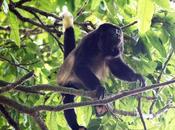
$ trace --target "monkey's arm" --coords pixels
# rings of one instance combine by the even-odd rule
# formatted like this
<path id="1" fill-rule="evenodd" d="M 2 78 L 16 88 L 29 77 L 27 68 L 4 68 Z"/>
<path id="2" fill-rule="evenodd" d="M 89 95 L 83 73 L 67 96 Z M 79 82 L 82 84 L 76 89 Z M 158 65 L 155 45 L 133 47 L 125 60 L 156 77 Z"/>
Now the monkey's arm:
<path id="1" fill-rule="evenodd" d="M 122 80 L 129 81 L 129 82 L 133 82 L 139 80 L 139 81 L 141 85 L 141 86 L 145 86 L 145 81 L 143 77 L 141 75 L 134 72 L 133 69 L 131 69 L 126 63 L 125 64 L 121 58 L 115 58 L 108 60 L 107 63 L 109 67 L 109 68 L 113 75 Z"/>
<path id="2" fill-rule="evenodd" d="M 87 65 L 83 64 L 78 63 L 80 64 L 78 65 L 76 65 L 75 68 L 75 72 L 78 78 L 82 81 L 85 86 L 86 87 L 90 90 L 97 90 L 97 97 L 99 98 L 103 98 L 104 96 L 104 90 L 105 92 L 104 86 L 103 88 L 99 80 L 95 75 L 90 69 Z"/>

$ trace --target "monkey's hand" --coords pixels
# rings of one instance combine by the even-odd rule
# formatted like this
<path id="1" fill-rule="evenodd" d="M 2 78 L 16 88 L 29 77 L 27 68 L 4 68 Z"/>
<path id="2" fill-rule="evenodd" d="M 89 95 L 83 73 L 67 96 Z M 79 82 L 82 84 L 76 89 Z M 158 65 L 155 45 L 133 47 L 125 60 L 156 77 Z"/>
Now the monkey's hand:
<path id="1" fill-rule="evenodd" d="M 137 79 L 139 82 L 141 87 L 145 87 L 146 85 L 145 80 L 141 74 L 135 74 L 137 75 Z"/>
<path id="2" fill-rule="evenodd" d="M 79 129 L 77 130 L 88 130 L 83 126 L 79 126 Z"/>
<path id="3" fill-rule="evenodd" d="M 96 95 L 98 99 L 103 99 L 104 98 L 105 88 L 102 86 L 98 86 L 96 90 Z"/>

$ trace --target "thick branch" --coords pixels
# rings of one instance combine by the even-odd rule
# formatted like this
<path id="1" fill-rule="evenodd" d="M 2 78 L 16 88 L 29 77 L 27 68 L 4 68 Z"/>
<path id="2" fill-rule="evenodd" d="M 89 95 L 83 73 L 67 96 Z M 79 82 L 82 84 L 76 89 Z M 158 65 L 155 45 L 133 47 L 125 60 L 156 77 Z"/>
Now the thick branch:
<path id="1" fill-rule="evenodd" d="M 52 86 L 50 85 L 45 84 L 41 85 L 39 85 L 28 87 L 26 87 L 20 86 L 16 88 L 20 90 L 32 91 L 36 91 L 34 92 L 41 91 L 49 91 L 62 93 L 69 94 L 77 96 L 82 96 L 86 97 L 95 98 L 96 96 L 96 92 L 94 91 L 89 91 L 79 90 L 71 88 L 63 87 Z"/>
<path id="2" fill-rule="evenodd" d="M 14 89 L 22 92 L 34 94 L 45 95 L 45 93 L 37 91 L 36 91 L 29 89 L 26 87 L 19 85 L 18 87 L 14 88 Z M 1 80 L 0 81 L 0 87 L 5 87 L 10 84 L 11 84 L 11 83 Z"/>
<path id="3" fill-rule="evenodd" d="M 67 109 L 70 109 L 75 107 L 86 106 L 93 105 L 91 106 L 98 105 L 103 105 L 116 100 L 122 99 L 126 97 L 132 96 L 137 94 L 145 92 L 149 90 L 161 87 L 164 87 L 169 84 L 175 83 L 175 80 L 170 80 L 172 81 L 163 82 L 165 83 L 156 84 L 142 88 L 140 88 L 132 90 L 126 91 L 118 94 L 112 95 L 114 96 L 109 96 L 102 100 L 93 101 L 89 101 L 77 103 L 69 103 L 64 105 L 56 106 L 58 107 L 48 106 L 37 106 L 33 108 L 37 111 L 44 110 L 59 111 Z"/>
<path id="4" fill-rule="evenodd" d="M 15 101 L 11 99 L 4 96 L 1 96 L 0 94 L 0 102 L 1 104 L 9 106 L 16 109 L 17 110 L 22 113 L 25 113 L 30 115 L 34 113 L 36 111 L 32 111 L 34 110 L 28 107 L 29 106 L 22 105 Z"/>
<path id="5" fill-rule="evenodd" d="M 108 96 L 104 99 L 103 100 L 89 101 L 77 103 L 69 103 L 64 105 L 54 106 L 49 106 L 43 105 L 37 106 L 30 108 L 20 104 L 15 101 L 12 100 L 6 97 L 2 96 L 0 96 L 0 103 L 7 105 L 25 113 L 29 113 L 29 114 L 33 112 L 42 111 L 60 111 L 77 107 L 83 106 L 87 106 L 92 105 L 92 106 L 97 105 L 103 105 L 116 100 L 135 95 L 149 90 L 161 87 L 164 87 L 170 84 L 175 83 L 175 80 L 170 80 L 172 81 L 163 82 L 165 83 L 156 84 L 142 88 L 140 88 L 123 92 L 121 93 L 110 96 Z"/>

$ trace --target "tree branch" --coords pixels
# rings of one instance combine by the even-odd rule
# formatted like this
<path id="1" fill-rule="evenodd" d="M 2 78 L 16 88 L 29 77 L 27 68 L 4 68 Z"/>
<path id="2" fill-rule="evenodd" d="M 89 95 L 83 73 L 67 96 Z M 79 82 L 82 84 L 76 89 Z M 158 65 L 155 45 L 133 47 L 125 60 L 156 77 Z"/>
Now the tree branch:
<path id="1" fill-rule="evenodd" d="M 1 11 L 1 7 L 3 3 L 3 0 L 0 0 L 0 9 Z"/>
<path id="2" fill-rule="evenodd" d="M 32 0 L 21 0 L 17 2 L 14 4 L 17 6 L 19 6 L 27 2 L 30 2 Z"/>
<path id="3" fill-rule="evenodd" d="M 35 12 L 40 14 L 46 17 L 52 17 L 56 19 L 57 20 L 61 21 L 62 19 L 54 14 L 49 13 L 42 10 L 40 10 L 36 8 L 22 5 L 21 7 L 21 5 L 19 6 L 15 4 L 15 7 L 17 7 L 24 10 L 28 12 Z"/>
<path id="4" fill-rule="evenodd" d="M 134 25 L 135 24 L 139 22 L 135 21 L 127 25 L 122 26 L 121 29 L 123 30 L 129 27 Z"/>
<path id="5" fill-rule="evenodd" d="M 7 86 L 0 89 L 0 94 L 11 90 L 12 89 L 16 88 L 16 87 L 24 82 L 33 76 L 34 76 L 34 71 L 32 71 L 30 72 L 25 75 L 20 79 L 13 83 L 7 85 Z"/>
<path id="6" fill-rule="evenodd" d="M 142 113 L 143 119 L 153 119 L 163 114 L 168 111 L 168 110 L 173 108 L 174 110 L 175 108 L 175 106 L 173 106 L 168 104 L 166 105 L 162 108 L 156 112 L 151 114 L 146 114 Z M 113 108 L 112 113 L 117 114 L 123 116 L 140 117 L 138 112 L 132 111 L 127 111 L 115 109 L 114 110 Z"/>
<path id="7" fill-rule="evenodd" d="M 144 128 L 144 130 L 147 130 L 146 124 L 144 120 L 141 108 L 141 97 L 138 96 L 138 105 L 137 109 L 142 123 Z"/>
<path id="8" fill-rule="evenodd" d="M 25 105 L 23 105 L 15 101 L 4 96 L 0 95 L 0 104 L 2 104 L 13 108 L 19 111 L 19 112 L 28 114 L 33 117 L 39 126 L 42 130 L 48 130 L 48 129 L 44 122 L 40 117 L 39 111 L 61 111 L 74 108 L 76 107 L 92 105 L 92 106 L 97 105 L 103 105 L 116 100 L 122 99 L 126 97 L 135 95 L 140 93 L 145 92 L 149 90 L 161 87 L 165 87 L 165 85 L 169 85 L 170 84 L 175 83 L 175 80 L 171 80 L 163 83 L 157 84 L 153 84 L 153 85 L 142 88 L 138 88 L 133 90 L 126 91 L 116 94 L 105 97 L 106 98 L 102 100 L 88 101 L 77 103 L 70 103 L 62 105 L 56 106 L 42 105 L 31 107 L 29 107 Z M 153 115 L 154 114 L 150 114 L 147 116 L 143 114 L 142 118 L 152 118 L 161 113 L 162 113 L 169 108 L 173 108 L 169 106 L 167 106 L 159 111 Z M 138 114 L 134 112 L 128 112 L 119 110 L 115 112 L 120 112 L 120 114 L 130 115 L 133 116 L 138 116 Z M 70 91 L 69 88 L 65 88 L 68 90 L 66 91 Z M 67 92 L 64 90 L 65 93 L 71 93 L 71 92 Z M 46 86 L 45 89 L 47 88 L 48 89 L 50 87 Z M 36 88 L 38 87 L 34 87 L 32 88 Z M 59 88 L 58 86 L 57 89 Z M 81 90 L 76 90 L 79 91 Z"/>
<path id="9" fill-rule="evenodd" d="M 39 113 L 37 112 L 33 114 L 33 117 L 36 122 L 41 129 L 42 130 L 48 130 L 48 129 L 43 119 L 41 118 Z"/>
<path id="10" fill-rule="evenodd" d="M 10 27 L 8 26 L 2 27 L 4 26 L 0 26 L 0 30 L 9 31 L 10 31 Z"/>
<path id="11" fill-rule="evenodd" d="M 14 121 L 14 120 L 6 110 L 2 104 L 0 104 L 0 111 L 9 124 L 10 125 L 13 127 L 14 127 L 15 130 L 20 130 L 19 125 L 18 123 Z"/>
<path id="12" fill-rule="evenodd" d="M 18 6 L 18 7 L 32 14 L 38 19 L 40 23 L 34 21 L 28 18 L 22 16 L 15 8 L 16 7 L 15 3 L 11 2 L 9 5 L 9 7 L 10 11 L 14 13 L 18 18 L 24 22 L 27 22 L 39 27 L 50 33 L 54 38 L 57 42 L 59 46 L 63 53 L 62 43 L 61 45 L 60 42 L 58 40 L 52 33 L 56 33 L 58 37 L 59 35 L 59 38 L 62 34 L 62 32 L 59 32 L 59 31 L 55 29 L 51 29 L 46 26 L 40 19 L 37 15 L 36 13 L 38 13 L 42 14 L 47 17 L 48 15 L 54 17 L 55 19 L 55 17 L 59 19 L 60 18 L 52 14 L 47 13 L 38 9 L 33 9 L 35 8 L 24 6 L 20 6 L 22 5 Z"/>
<path id="13" fill-rule="evenodd" d="M 163 73 L 167 66 L 169 61 L 170 61 L 171 58 L 174 52 L 174 49 L 171 49 L 169 54 L 164 64 L 163 65 L 163 66 L 159 75 L 156 82 L 159 83 Z M 153 90 L 153 94 L 155 98 L 156 96 L 156 99 L 152 101 L 152 105 L 151 103 L 149 111 L 150 114 L 153 113 L 153 109 L 155 104 L 156 103 L 159 91 L 159 88 L 158 88 L 154 90 L 156 91 L 154 92 Z"/>
<path id="14" fill-rule="evenodd" d="M 31 115 L 34 113 L 36 112 L 32 110 L 34 109 L 29 108 L 28 106 L 22 105 L 19 103 L 11 99 L 4 96 L 0 95 L 0 102 L 1 104 L 9 106 L 17 110 L 22 113 L 25 113 Z"/>
<path id="15" fill-rule="evenodd" d="M 75 20 L 82 15 L 83 12 L 89 1 L 90 0 L 85 0 L 85 2 L 84 3 L 78 11 L 76 15 Z"/>
<path id="16" fill-rule="evenodd" d="M 122 99 L 126 97 L 132 96 L 143 92 L 149 91 L 149 90 L 161 87 L 164 87 L 170 84 L 175 83 L 175 80 L 170 80 L 172 81 L 163 82 L 165 83 L 156 84 L 142 88 L 138 88 L 133 90 L 126 91 L 118 94 L 113 94 L 115 95 L 105 97 L 103 100 L 88 101 L 77 103 L 69 103 L 64 105 L 54 106 L 41 105 L 30 108 L 20 104 L 15 101 L 12 100 L 6 97 L 2 96 L 0 96 L 0 103 L 7 105 L 25 113 L 30 113 L 38 111 L 60 111 L 75 108 L 75 107 L 86 106 L 93 105 L 91 106 L 99 105 L 103 105 L 116 100 Z"/>
<path id="17" fill-rule="evenodd" d="M 2 56 L 0 56 L 0 59 L 4 61 L 6 61 L 11 65 L 17 67 L 18 67 L 25 70 L 25 71 L 29 72 L 29 70 L 22 65 L 24 64 L 17 64 Z"/>

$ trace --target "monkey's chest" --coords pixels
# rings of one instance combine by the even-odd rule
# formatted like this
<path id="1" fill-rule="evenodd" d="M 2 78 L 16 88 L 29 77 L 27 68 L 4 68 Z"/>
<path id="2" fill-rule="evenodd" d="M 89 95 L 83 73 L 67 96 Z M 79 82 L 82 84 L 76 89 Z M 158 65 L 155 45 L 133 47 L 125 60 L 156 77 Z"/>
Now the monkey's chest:
<path id="1" fill-rule="evenodd" d="M 91 70 L 96 76 L 99 80 L 104 80 L 108 75 L 108 71 L 109 73 L 108 68 L 105 61 L 103 60 L 98 59 L 94 59 L 94 60 L 91 65 Z"/>

